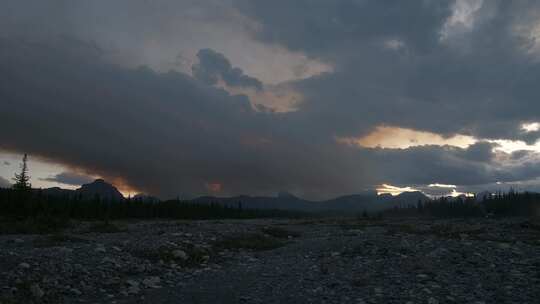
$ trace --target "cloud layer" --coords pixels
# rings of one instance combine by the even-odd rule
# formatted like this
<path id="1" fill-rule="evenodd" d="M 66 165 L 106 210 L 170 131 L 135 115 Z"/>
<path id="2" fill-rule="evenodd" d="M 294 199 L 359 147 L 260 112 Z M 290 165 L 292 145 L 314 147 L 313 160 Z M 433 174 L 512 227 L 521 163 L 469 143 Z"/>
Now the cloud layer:
<path id="1" fill-rule="evenodd" d="M 144 68 L 127 69 L 100 61 L 99 50 L 77 41 L 63 39 L 50 43 L 29 43 L 5 39 L 0 42 L 1 49 L 7 50 L 0 59 L 1 72 L 7 77 L 0 90 L 7 110 L 0 113 L 0 118 L 6 128 L 0 128 L 2 147 L 9 150 L 26 151 L 112 179 L 122 179 L 133 188 L 146 192 L 169 196 L 185 193 L 205 193 L 209 183 L 222 183 L 225 193 L 269 193 L 275 189 L 290 188 L 308 192 L 317 189 L 324 191 L 350 187 L 362 176 L 361 172 L 340 178 L 350 164 L 345 162 L 332 163 L 338 150 L 334 147 L 318 147 L 319 143 L 309 141 L 290 131 L 295 124 L 285 115 L 254 111 L 245 95 L 233 96 L 223 90 L 209 86 L 181 73 L 172 72 L 160 74 Z"/>
<path id="2" fill-rule="evenodd" d="M 507 139 L 537 142 L 540 132 L 523 130 L 522 125 L 540 120 L 539 90 L 536 81 L 540 77 L 539 50 L 535 37 L 540 37 L 539 6 L 535 1 L 273 1 L 164 1 L 151 2 L 57 1 L 47 7 L 8 0 L 9 14 L 0 12 L 0 104 L 0 148 L 38 155 L 72 168 L 117 181 L 126 187 L 166 197 L 182 194 L 271 194 L 284 189 L 313 199 L 360 191 L 384 183 L 424 187 L 434 183 L 457 185 L 461 191 L 500 182 L 525 184 L 533 188 L 540 175 L 540 158 L 537 151 L 500 152 L 495 143 L 484 140 Z M 478 140 L 468 147 L 408 144 L 406 149 L 367 148 L 337 140 L 341 138 L 361 138 L 385 126 L 428 132 L 442 141 L 457 134 Z M 295 111 L 279 113 L 266 109 L 264 98 L 278 104 L 291 99 L 291 92 L 302 102 L 294 102 Z M 283 97 L 270 89 L 276 87 L 288 88 Z M 117 13 L 128 7 L 131 19 Z M 102 11 L 103 25 L 93 21 Z M 70 180 L 70 176 L 55 176 L 55 180 Z M 210 27 L 221 33 L 213 38 Z"/>
<path id="3" fill-rule="evenodd" d="M 537 120 L 540 109 L 536 101 L 540 95 L 533 81 L 540 76 L 535 40 L 538 25 L 535 17 L 540 11 L 540 6 L 535 2 L 486 1 L 473 15 L 474 27 L 466 31 L 456 26 L 447 26 L 454 7 L 451 1 L 414 1 L 410 2 L 344 1 L 280 1 L 279 5 L 263 1 L 242 1 L 242 11 L 260 21 L 263 29 L 254 36 L 264 41 L 281 43 L 293 49 L 301 49 L 311 55 L 330 60 L 338 71 L 302 81 L 298 85 L 310 101 L 303 104 L 306 115 L 316 115 L 331 126 L 329 132 L 338 132 L 342 135 L 359 135 L 374 126 L 384 124 L 445 134 L 458 133 L 486 138 L 502 138 L 523 139 L 533 143 L 539 135 L 520 131 L 522 122 Z M 450 30 L 445 40 L 443 33 Z"/>

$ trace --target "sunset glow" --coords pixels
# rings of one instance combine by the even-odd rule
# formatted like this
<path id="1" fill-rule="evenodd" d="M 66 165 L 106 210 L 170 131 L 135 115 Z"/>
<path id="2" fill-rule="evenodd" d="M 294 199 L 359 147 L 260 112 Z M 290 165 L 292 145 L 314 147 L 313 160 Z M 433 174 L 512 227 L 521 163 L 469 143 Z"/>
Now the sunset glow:
<path id="1" fill-rule="evenodd" d="M 398 195 L 404 192 L 410 192 L 419 191 L 419 190 L 412 187 L 400 187 L 387 184 L 382 184 L 376 189 L 378 194 L 390 194 L 394 196 Z"/>
<path id="2" fill-rule="evenodd" d="M 476 141 L 473 137 L 462 135 L 457 135 L 447 138 L 434 133 L 403 128 L 384 126 L 380 126 L 366 136 L 358 138 L 339 138 L 338 142 L 370 148 L 374 148 L 405 149 L 416 146 L 429 145 L 444 145 L 455 146 L 465 148 L 476 142 Z"/>
<path id="3" fill-rule="evenodd" d="M 365 136 L 356 138 L 354 137 L 340 137 L 335 140 L 339 143 L 367 148 L 404 149 L 413 147 L 430 145 L 441 146 L 451 146 L 465 149 L 482 140 L 471 136 L 463 135 L 454 135 L 447 138 L 434 133 L 403 128 L 382 126 L 377 128 L 372 132 Z M 483 141 L 496 144 L 493 151 L 499 151 L 509 153 L 522 150 L 540 152 L 540 142 L 531 145 L 519 140 L 491 139 L 484 139 Z M 522 126 L 528 132 L 538 131 L 540 124 L 535 123 Z"/>

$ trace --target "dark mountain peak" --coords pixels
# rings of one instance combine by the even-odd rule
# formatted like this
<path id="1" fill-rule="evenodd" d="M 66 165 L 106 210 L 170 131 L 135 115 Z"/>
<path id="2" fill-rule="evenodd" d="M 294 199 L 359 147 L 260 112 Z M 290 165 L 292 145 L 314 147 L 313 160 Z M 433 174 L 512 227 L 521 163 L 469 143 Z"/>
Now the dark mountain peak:
<path id="1" fill-rule="evenodd" d="M 53 187 L 51 188 L 41 189 L 43 195 L 49 196 L 62 197 L 62 196 L 71 197 L 74 193 L 74 191 L 72 190 L 65 189 L 58 187 Z"/>
<path id="2" fill-rule="evenodd" d="M 124 199 L 123 195 L 119 192 L 117 188 L 102 179 L 97 179 L 93 182 L 88 184 L 81 185 L 83 186 L 75 191 L 84 198 L 89 199 L 95 198 L 96 196 L 102 199 L 110 200 L 115 201 L 123 200 Z"/>
<path id="3" fill-rule="evenodd" d="M 415 202 L 419 200 L 423 202 L 431 200 L 422 192 L 420 191 L 410 191 L 408 192 L 403 192 L 396 196 L 396 198 L 403 200 L 407 200 L 413 202 Z"/>
<path id="4" fill-rule="evenodd" d="M 286 199 L 297 199 L 297 197 L 289 192 L 285 191 L 281 191 L 277 193 L 277 198 Z"/>
<path id="5" fill-rule="evenodd" d="M 377 197 L 378 195 L 376 190 L 371 189 L 369 190 L 365 190 L 358 193 L 357 195 L 366 196 Z"/>
<path id="6" fill-rule="evenodd" d="M 392 194 L 388 193 L 382 193 L 378 195 L 379 198 L 384 199 L 389 199 L 393 198 Z"/>

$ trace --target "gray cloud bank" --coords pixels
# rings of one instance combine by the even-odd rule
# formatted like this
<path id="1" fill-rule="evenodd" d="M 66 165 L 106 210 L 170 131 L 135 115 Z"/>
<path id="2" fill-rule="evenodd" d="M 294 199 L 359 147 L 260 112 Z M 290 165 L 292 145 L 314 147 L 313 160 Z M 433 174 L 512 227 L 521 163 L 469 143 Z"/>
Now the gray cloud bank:
<path id="1" fill-rule="evenodd" d="M 487 0 L 470 17 L 473 24 L 470 29 L 447 25 L 453 14 L 453 1 L 356 1 L 352 0 L 334 1 L 247 1 L 239 1 L 241 11 L 262 23 L 261 30 L 255 33 L 255 37 L 263 41 L 281 44 L 333 62 L 337 72 L 315 77 L 298 84 L 310 102 L 304 103 L 303 113 L 332 125 L 329 131 L 349 135 L 363 134 L 376 124 L 394 125 L 446 134 L 461 133 L 487 138 L 503 138 L 522 139 L 532 143 L 538 139 L 538 133 L 525 133 L 520 131 L 521 122 L 539 120 L 540 104 L 536 102 L 540 96 L 535 80 L 540 76 L 539 53 L 535 36 L 540 5 L 537 1 L 507 1 Z M 398 47 L 386 47 L 392 42 L 399 42 Z"/>
<path id="2" fill-rule="evenodd" d="M 129 68 L 111 61 L 108 50 L 99 39 L 66 30 L 63 26 L 73 21 L 62 10 L 48 13 L 64 18 L 30 18 L 37 6 L 10 2 L 16 16 L 3 21 L 4 29 L 0 31 L 0 104 L 0 148 L 34 154 L 111 179 L 122 179 L 129 186 L 145 192 L 166 197 L 184 193 L 208 194 L 215 182 L 223 185 L 221 195 L 245 193 L 268 194 L 284 189 L 313 199 L 359 191 L 381 183 L 401 185 L 423 185 L 436 182 L 472 188 L 476 185 L 537 180 L 540 175 L 540 159 L 535 152 L 495 153 L 493 144 L 481 142 L 466 149 L 444 146 L 423 146 L 400 150 L 359 148 L 336 143 L 335 136 L 360 136 L 383 124 L 425 130 L 446 135 L 461 133 L 486 138 L 522 139 L 534 143 L 540 134 L 520 131 L 520 123 L 540 120 L 539 90 L 536 84 L 540 71 L 533 39 L 515 28 L 533 28 L 539 8 L 536 2 L 486 1 L 475 14 L 472 28 L 447 25 L 453 13 L 451 1 L 230 1 L 228 5 L 260 25 L 252 38 L 269 45 L 276 45 L 333 63 L 335 71 L 291 83 L 305 97 L 297 111 L 286 113 L 259 112 L 252 108 L 247 96 L 231 94 L 215 86 L 220 81 L 233 86 L 265 90 L 262 82 L 233 65 L 228 58 L 216 50 L 203 49 L 198 52 L 199 62 L 193 66 L 193 76 L 179 72 L 157 72 L 145 67 Z M 21 24 L 47 24 L 47 35 L 32 35 L 17 29 Z M 134 16 L 146 14 L 144 1 L 129 8 Z M 168 10 L 180 9 L 183 1 L 165 1 Z M 129 25 L 125 18 L 118 18 L 115 28 Z"/>
<path id="3" fill-rule="evenodd" d="M 302 139 L 301 135 L 290 132 L 291 124 L 286 117 L 253 111 L 246 96 L 232 96 L 223 90 L 208 86 L 184 74 L 173 72 L 161 74 L 145 68 L 129 69 L 100 62 L 98 52 L 93 46 L 62 38 L 52 43 L 29 43 L 4 39 L 0 43 L 0 48 L 5 51 L 0 58 L 0 72 L 5 77 L 0 89 L 0 94 L 5 110 L 0 115 L 3 126 L 0 130 L 2 148 L 21 151 L 44 156 L 55 161 L 82 168 L 104 177 L 124 179 L 130 185 L 145 192 L 169 196 L 184 192 L 205 193 L 209 183 L 222 183 L 225 193 L 267 193 L 274 189 L 290 188 L 308 192 L 317 189 L 328 192 L 353 186 L 362 176 L 361 170 L 350 171 L 347 176 L 343 175 L 349 165 L 345 162 L 333 163 L 339 149 Z"/>
<path id="4" fill-rule="evenodd" d="M 77 186 L 78 186 L 92 182 L 95 179 L 91 177 L 84 174 L 82 174 L 74 172 L 62 172 L 52 176 L 46 178 L 42 178 L 41 180 L 46 181 L 59 183 L 68 185 Z"/>
<path id="5" fill-rule="evenodd" d="M 202 49 L 197 54 L 200 63 L 193 65 L 193 74 L 195 78 L 209 85 L 216 85 L 221 79 L 226 85 L 236 87 L 251 87 L 261 91 L 262 87 L 262 83 L 258 79 L 245 75 L 241 69 L 232 67 L 228 59 L 222 54 L 210 49 Z"/>

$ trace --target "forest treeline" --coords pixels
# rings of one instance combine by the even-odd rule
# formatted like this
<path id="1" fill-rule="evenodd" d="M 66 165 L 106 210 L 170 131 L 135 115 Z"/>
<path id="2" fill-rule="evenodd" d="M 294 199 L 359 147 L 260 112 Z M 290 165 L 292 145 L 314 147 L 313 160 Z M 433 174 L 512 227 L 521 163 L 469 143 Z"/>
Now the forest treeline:
<path id="1" fill-rule="evenodd" d="M 390 216 L 429 216 L 446 218 L 457 217 L 499 217 L 522 216 L 540 216 L 540 193 L 526 192 L 518 192 L 511 190 L 507 192 L 500 192 L 492 194 L 486 194 L 481 197 L 459 197 L 455 198 L 447 197 L 443 197 L 429 201 L 412 203 L 405 206 L 393 208 L 385 211 L 384 214 Z"/>
<path id="2" fill-rule="evenodd" d="M 280 210 L 260 210 L 243 208 L 242 202 L 238 202 L 234 205 L 224 205 L 216 203 L 202 204 L 179 200 L 172 200 L 153 202 L 148 202 L 142 199 L 129 198 L 118 201 L 105 200 L 96 195 L 93 199 L 84 198 L 74 195 L 57 196 L 44 194 L 39 190 L 26 191 L 15 189 L 0 189 L 0 216 L 15 218 L 37 217 L 42 216 L 63 217 L 73 219 L 96 220 L 123 219 L 153 219 L 157 218 L 168 219 L 238 219 L 280 217 L 300 217 L 304 214 L 299 212 Z"/>
<path id="3" fill-rule="evenodd" d="M 92 199 L 74 195 L 59 196 L 55 195 L 45 195 L 41 190 L 23 190 L 15 189 L 0 189 L 0 216 L 13 218 L 53 217 L 88 220 L 131 219 L 239 219 L 281 217 L 297 218 L 307 216 L 304 212 L 281 210 L 252 209 L 243 207 L 241 200 L 231 205 L 224 205 L 220 203 L 197 203 L 188 201 L 174 200 L 148 202 L 142 199 L 129 198 L 119 201 L 106 200 L 96 196 Z M 487 195 L 480 199 L 475 197 L 463 198 L 451 198 L 445 197 L 425 202 L 415 202 L 385 210 L 379 214 L 383 216 L 427 216 L 447 218 L 454 217 L 479 217 L 540 216 L 540 193 L 508 191 L 510 192 Z"/>
<path id="4" fill-rule="evenodd" d="M 8 219 L 33 219 L 37 218 L 58 219 L 108 220 L 121 219 L 246 219 L 253 218 L 286 217 L 292 218 L 305 217 L 307 213 L 296 211 L 243 208 L 241 200 L 231 205 L 225 205 L 221 203 L 199 203 L 178 200 L 154 201 L 130 198 L 119 200 L 109 200 L 101 198 L 97 195 L 91 198 L 71 194 L 59 195 L 51 195 L 37 189 L 32 189 L 29 180 L 26 154 L 24 155 L 20 173 L 15 175 L 13 188 L 7 189 L 0 189 L 0 217 Z M 435 200 L 414 202 L 385 210 L 377 215 L 381 216 L 421 216 L 444 217 L 469 217 L 492 216 L 496 217 L 515 216 L 540 216 L 540 193 L 518 192 L 511 190 L 507 193 L 487 194 L 480 198 L 474 197 L 459 197 L 455 198 L 443 197 Z M 368 216 L 366 212 L 362 216 Z"/>
<path id="5" fill-rule="evenodd" d="M 239 219 L 274 217 L 301 217 L 303 213 L 281 210 L 258 210 L 242 208 L 242 202 L 238 202 L 233 207 L 216 203 L 200 204 L 180 200 L 152 201 L 131 198 L 114 200 L 106 199 L 96 195 L 90 198 L 74 193 L 55 195 L 45 194 L 41 189 L 32 189 L 27 165 L 28 157 L 25 153 L 22 160 L 20 173 L 15 174 L 13 187 L 6 189 L 0 189 L 0 216 L 9 219 L 25 219 L 30 218 L 50 219 L 72 219 L 95 220 L 132 219 L 152 219 L 156 218 L 171 219 Z"/>

